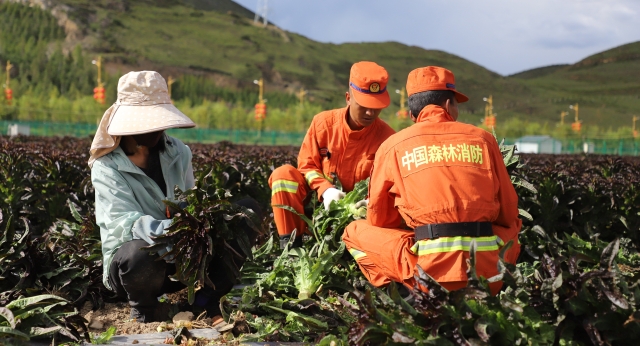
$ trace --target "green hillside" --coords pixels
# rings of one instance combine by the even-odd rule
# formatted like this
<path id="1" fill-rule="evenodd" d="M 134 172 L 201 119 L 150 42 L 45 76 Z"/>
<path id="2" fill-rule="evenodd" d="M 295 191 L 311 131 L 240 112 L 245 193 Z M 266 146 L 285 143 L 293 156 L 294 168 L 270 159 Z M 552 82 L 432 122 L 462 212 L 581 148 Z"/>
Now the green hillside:
<path id="1" fill-rule="evenodd" d="M 237 88 L 251 87 L 253 80 L 262 77 L 266 79 L 270 89 L 292 92 L 302 87 L 312 91 L 312 95 L 320 102 L 341 102 L 351 64 L 360 60 L 373 60 L 388 68 L 392 78 L 391 89 L 402 88 L 407 73 L 413 68 L 429 64 L 439 64 L 459 73 L 459 85 L 473 94 L 493 85 L 513 87 L 498 75 L 459 57 L 439 51 L 426 50 L 393 42 L 336 45 L 316 42 L 300 35 L 284 31 L 272 25 L 265 28 L 255 25 L 245 9 L 230 1 L 213 1 L 179 0 L 126 2 L 117 0 L 91 2 L 80 0 L 58 0 L 71 8 L 68 16 L 77 23 L 84 37 L 77 40 L 88 51 L 103 54 L 109 71 L 125 70 L 129 68 L 154 68 L 165 74 L 190 74 L 209 77 L 222 87 Z M 218 3 L 218 7 L 229 11 L 204 11 L 205 3 Z M 481 108 L 481 94 L 471 108 Z"/>
<path id="2" fill-rule="evenodd" d="M 194 73 L 215 76 L 219 85 L 243 88 L 251 87 L 254 79 L 264 77 L 271 89 L 293 92 L 302 87 L 312 91 L 312 95 L 317 101 L 333 103 L 340 102 L 348 79 L 349 69 L 353 62 L 361 60 L 373 60 L 388 68 L 391 78 L 390 90 L 400 89 L 409 71 L 415 67 L 431 64 L 443 65 L 459 73 L 459 86 L 470 92 L 479 102 L 472 103 L 471 110 L 480 108 L 482 95 L 473 95 L 494 85 L 512 88 L 510 81 L 504 81 L 500 76 L 466 60 L 440 51 L 430 51 L 393 42 L 336 45 L 316 42 L 297 34 L 286 32 L 272 26 L 265 28 L 254 26 L 251 21 L 232 13 L 221 13 L 213 11 L 197 11 L 187 6 L 160 7 L 137 4 L 129 7 L 127 11 L 118 17 L 117 24 L 107 29 L 108 34 L 118 44 L 107 57 L 120 58 L 126 62 L 134 61 L 143 67 L 152 66 L 160 70 L 177 68 Z M 152 24 L 162 22 L 161 26 Z"/>
<path id="3" fill-rule="evenodd" d="M 635 42 L 590 56 L 575 64 L 555 68 L 551 71 L 522 81 L 530 88 L 536 91 L 536 98 L 540 103 L 538 108 L 556 116 L 570 104 L 579 102 L 580 108 L 580 118 L 587 124 L 597 124 L 603 127 L 631 126 L 631 116 L 640 114 L 640 42 Z"/>
<path id="4" fill-rule="evenodd" d="M 632 114 L 640 114 L 640 81 L 637 77 L 640 70 L 640 43 L 634 43 L 589 57 L 576 64 L 544 67 L 505 77 L 462 58 L 445 52 L 404 45 L 396 42 L 332 44 L 317 42 L 271 25 L 265 27 L 253 25 L 253 12 L 230 0 L 95 0 L 53 0 L 46 10 L 54 14 L 65 31 L 65 40 L 54 37 L 38 51 L 48 53 L 57 46 L 68 54 L 80 46 L 85 58 L 77 57 L 71 62 L 88 61 L 99 54 L 104 58 L 106 70 L 112 79 L 107 86 L 110 97 L 115 94 L 115 78 L 130 70 L 152 69 L 179 80 L 173 87 L 174 100 L 188 100 L 191 104 L 220 100 L 249 107 L 257 100 L 255 79 L 265 78 L 270 107 L 289 107 L 298 102 L 294 93 L 303 88 L 309 91 L 308 100 L 323 107 L 342 105 L 351 63 L 362 60 L 373 60 L 387 68 L 391 78 L 389 86 L 395 107 L 382 113 L 391 118 L 400 98 L 392 92 L 403 87 L 407 73 L 414 68 L 427 65 L 438 65 L 451 69 L 456 74 L 458 89 L 469 95 L 471 100 L 461 107 L 461 121 L 479 123 L 484 114 L 484 96 L 493 95 L 495 111 L 498 115 L 498 135 L 504 129 L 523 132 L 523 121 L 554 127 L 561 111 L 567 110 L 570 104 L 580 103 L 580 116 L 585 125 L 597 125 L 603 128 L 629 126 Z M 16 62 L 17 71 L 25 71 L 30 64 L 16 50 L 4 49 L 0 40 L 0 64 L 9 59 Z M 38 77 L 20 80 L 20 91 L 37 90 Z M 65 95 L 65 89 L 57 87 L 59 95 Z M 73 89 L 85 94 L 86 87 Z M 32 20 L 23 26 L 33 26 Z M 47 84 L 57 86 L 54 81 Z M 21 32 L 27 29 L 13 29 Z"/>
<path id="5" fill-rule="evenodd" d="M 559 70 L 569 66 L 569 64 L 560 64 L 558 65 L 553 65 L 536 68 L 520 72 L 509 76 L 509 77 L 523 79 L 530 79 L 537 78 L 551 74 Z"/>

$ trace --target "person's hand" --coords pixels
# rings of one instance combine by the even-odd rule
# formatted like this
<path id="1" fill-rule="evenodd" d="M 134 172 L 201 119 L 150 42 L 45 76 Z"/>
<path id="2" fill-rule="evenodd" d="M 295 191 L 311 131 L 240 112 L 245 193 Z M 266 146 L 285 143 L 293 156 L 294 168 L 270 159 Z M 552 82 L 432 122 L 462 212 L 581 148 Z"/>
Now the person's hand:
<path id="1" fill-rule="evenodd" d="M 169 219 L 173 218 L 178 211 L 173 208 L 171 208 L 168 206 L 166 206 L 165 212 L 168 219 Z M 179 208 L 185 209 L 189 206 L 188 202 L 184 201 L 179 201 L 176 203 Z"/>
<path id="2" fill-rule="evenodd" d="M 343 192 L 335 188 L 328 188 L 322 195 L 325 210 L 329 210 L 329 207 L 332 201 L 337 201 L 344 197 L 346 194 Z"/>
<path id="3" fill-rule="evenodd" d="M 369 200 L 367 199 L 365 199 L 358 202 L 354 205 L 355 208 L 366 207 L 368 207 Z"/>

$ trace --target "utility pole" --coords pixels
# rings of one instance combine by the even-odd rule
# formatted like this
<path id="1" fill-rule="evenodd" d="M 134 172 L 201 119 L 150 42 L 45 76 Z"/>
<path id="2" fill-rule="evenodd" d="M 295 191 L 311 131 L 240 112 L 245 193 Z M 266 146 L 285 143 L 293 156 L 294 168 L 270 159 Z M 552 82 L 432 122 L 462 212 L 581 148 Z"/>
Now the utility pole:
<path id="1" fill-rule="evenodd" d="M 101 57 L 100 55 L 97 60 L 92 61 L 93 64 L 95 64 L 98 70 L 97 82 L 99 86 L 100 85 L 102 84 L 101 77 L 101 70 L 102 66 Z"/>
<path id="2" fill-rule="evenodd" d="M 94 98 L 98 103 L 103 104 L 105 103 L 105 89 L 101 79 L 101 73 L 102 65 L 101 56 L 99 56 L 97 60 L 92 60 L 92 64 L 96 65 L 96 66 L 98 70 L 97 83 L 97 87 L 93 89 L 94 93 Z"/>
<path id="3" fill-rule="evenodd" d="M 264 81 L 262 78 L 258 80 L 254 80 L 254 84 L 257 84 L 259 87 L 259 102 L 255 106 L 255 115 L 254 119 L 260 123 L 256 144 L 260 138 L 263 131 L 265 119 L 266 119 L 267 111 L 266 99 L 264 99 Z"/>
<path id="4" fill-rule="evenodd" d="M 12 89 L 10 89 L 10 71 L 13 66 L 10 62 L 11 61 L 7 61 L 6 66 L 6 82 L 4 88 L 5 88 L 4 93 L 5 91 L 5 98 L 7 105 L 12 105 L 13 93 Z"/>
<path id="5" fill-rule="evenodd" d="M 575 112 L 575 122 L 579 122 L 579 106 L 577 103 L 574 105 L 570 105 L 570 109 L 573 109 Z"/>
<path id="6" fill-rule="evenodd" d="M 575 112 L 575 120 L 572 124 L 571 126 L 573 131 L 578 132 L 582 131 L 581 130 L 581 122 L 579 119 L 579 106 L 577 103 L 574 105 L 570 105 L 569 108 L 574 110 Z"/>
<path id="7" fill-rule="evenodd" d="M 267 17 L 268 11 L 268 0 L 258 0 L 257 7 L 254 18 L 254 24 L 258 24 L 261 17 L 263 21 L 262 27 L 266 27 L 268 23 Z"/>
<path id="8" fill-rule="evenodd" d="M 496 118 L 497 114 L 493 113 L 493 103 L 492 96 L 491 94 L 488 98 L 486 97 L 482 100 L 488 103 L 485 106 L 485 117 L 483 122 L 484 126 L 489 127 L 487 128 L 492 128 L 496 126 Z"/>
<path id="9" fill-rule="evenodd" d="M 402 119 L 406 119 L 408 115 L 407 108 L 406 110 L 405 104 L 406 100 L 405 99 L 406 91 L 404 87 L 400 90 L 396 89 L 396 93 L 400 94 L 400 108 L 398 112 L 396 114 L 397 117 Z"/>
<path id="10" fill-rule="evenodd" d="M 560 124 L 561 126 L 564 125 L 564 119 L 568 114 L 568 112 L 566 111 L 562 111 L 560 115 L 561 117 L 561 122 Z"/>
<path id="11" fill-rule="evenodd" d="M 258 104 L 255 105 L 255 119 L 262 122 L 266 117 L 267 110 L 266 103 L 266 99 L 264 99 L 264 81 L 262 78 L 258 80 L 254 80 L 254 84 L 257 84 L 259 87 L 259 97 Z"/>
<path id="12" fill-rule="evenodd" d="M 171 77 L 173 76 L 169 76 L 167 80 L 168 92 L 168 94 L 171 100 L 172 90 L 172 84 L 173 84 L 177 81 Z"/>
<path id="13" fill-rule="evenodd" d="M 6 66 L 6 81 L 5 88 L 9 88 L 10 86 L 10 71 L 13 66 L 10 62 L 11 61 L 7 61 Z"/>
<path id="14" fill-rule="evenodd" d="M 263 104 L 265 103 L 265 99 L 263 98 L 264 92 L 264 81 L 262 78 L 258 80 L 254 80 L 254 84 L 258 85 L 259 87 L 259 103 Z"/>
<path id="15" fill-rule="evenodd" d="M 302 107 L 304 103 L 304 98 L 307 94 L 308 93 L 303 87 L 302 90 L 301 88 L 297 94 L 300 103 L 300 107 Z"/>

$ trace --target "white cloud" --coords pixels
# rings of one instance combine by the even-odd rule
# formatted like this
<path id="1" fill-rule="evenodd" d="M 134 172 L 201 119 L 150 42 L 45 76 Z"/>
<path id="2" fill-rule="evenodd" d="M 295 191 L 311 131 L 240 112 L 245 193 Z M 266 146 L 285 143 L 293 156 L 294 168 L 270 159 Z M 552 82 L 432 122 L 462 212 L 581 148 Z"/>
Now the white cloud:
<path id="1" fill-rule="evenodd" d="M 459 0 L 455 2 L 440 0 L 394 0 L 346 1 L 332 0 L 312 1 L 288 0 L 270 0 L 270 19 L 283 28 L 323 42 L 397 41 L 430 49 L 437 49 L 458 55 L 502 74 L 508 74 L 531 68 L 559 63 L 572 63 L 597 52 L 640 39 L 640 1 L 636 0 Z M 257 0 L 239 0 L 238 2 L 253 10 Z"/>

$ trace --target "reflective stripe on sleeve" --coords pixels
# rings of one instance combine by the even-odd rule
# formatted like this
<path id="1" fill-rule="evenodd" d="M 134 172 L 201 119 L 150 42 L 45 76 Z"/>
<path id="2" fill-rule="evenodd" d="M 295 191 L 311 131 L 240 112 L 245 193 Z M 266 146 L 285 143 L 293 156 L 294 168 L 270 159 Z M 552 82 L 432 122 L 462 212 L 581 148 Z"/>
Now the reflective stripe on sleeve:
<path id="1" fill-rule="evenodd" d="M 362 251 L 356 249 L 350 248 L 352 249 L 349 249 L 350 254 L 352 255 L 355 260 L 357 260 L 361 258 L 366 257 L 366 253 Z"/>
<path id="2" fill-rule="evenodd" d="M 310 171 L 305 174 L 305 178 L 308 184 L 311 184 L 311 181 L 318 178 L 324 178 L 321 174 L 316 171 Z"/>
<path id="3" fill-rule="evenodd" d="M 273 195 L 278 192 L 285 192 L 296 193 L 298 188 L 298 183 L 294 181 L 282 180 L 276 180 L 272 185 L 272 195 Z"/>
<path id="4" fill-rule="evenodd" d="M 445 252 L 462 251 L 469 251 L 472 239 L 476 239 L 477 251 L 495 251 L 499 249 L 499 241 L 501 241 L 495 234 L 494 236 L 482 237 L 449 237 L 430 240 L 425 239 L 419 241 L 414 244 L 411 249 L 413 253 L 419 256 Z"/>

